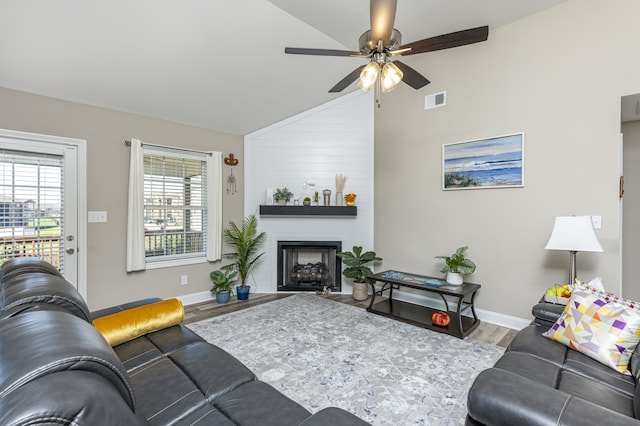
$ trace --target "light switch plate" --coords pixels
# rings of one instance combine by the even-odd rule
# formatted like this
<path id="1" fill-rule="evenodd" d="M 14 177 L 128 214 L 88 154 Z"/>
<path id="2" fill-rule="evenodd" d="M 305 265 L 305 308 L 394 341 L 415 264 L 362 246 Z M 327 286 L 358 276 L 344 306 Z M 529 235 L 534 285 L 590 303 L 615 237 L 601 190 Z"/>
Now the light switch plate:
<path id="1" fill-rule="evenodd" d="M 103 223 L 107 222 L 107 212 L 105 211 L 89 211 L 88 214 L 88 222 L 91 223 Z"/>

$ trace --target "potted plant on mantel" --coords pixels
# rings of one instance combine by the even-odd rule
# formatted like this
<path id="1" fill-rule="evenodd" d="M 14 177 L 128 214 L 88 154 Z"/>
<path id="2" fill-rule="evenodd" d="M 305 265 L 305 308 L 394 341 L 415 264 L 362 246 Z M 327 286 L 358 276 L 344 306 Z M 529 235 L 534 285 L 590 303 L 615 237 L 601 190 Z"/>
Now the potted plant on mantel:
<path id="1" fill-rule="evenodd" d="M 253 266 L 258 262 L 265 253 L 257 253 L 259 248 L 264 242 L 266 238 L 266 232 L 258 233 L 257 229 L 258 223 L 256 216 L 252 214 L 244 218 L 242 225 L 239 226 L 231 220 L 228 226 L 223 232 L 223 237 L 225 242 L 236 251 L 222 255 L 232 260 L 232 263 L 223 267 L 222 269 L 234 269 L 238 271 L 241 279 L 241 285 L 236 287 L 236 293 L 239 300 L 245 300 L 249 298 L 250 286 L 246 282 L 248 275 Z"/>
<path id="2" fill-rule="evenodd" d="M 216 293 L 216 299 L 218 303 L 223 304 L 229 302 L 231 291 L 233 281 L 236 279 L 237 271 L 230 269 L 220 269 L 210 273 L 210 278 L 213 282 L 213 286 L 210 291 Z"/>
<path id="3" fill-rule="evenodd" d="M 446 283 L 453 285 L 459 285 L 463 284 L 463 275 L 468 275 L 472 273 L 476 270 L 476 266 L 474 262 L 469 259 L 464 257 L 464 253 L 468 248 L 468 246 L 459 247 L 451 256 L 434 256 L 438 259 L 444 259 L 446 264 L 441 270 L 442 273 L 446 273 Z"/>
<path id="4" fill-rule="evenodd" d="M 352 296 L 354 300 L 362 301 L 368 299 L 368 293 L 367 284 L 373 281 L 369 277 L 374 273 L 367 265 L 369 263 L 382 260 L 382 258 L 378 257 L 374 251 L 369 251 L 362 253 L 363 248 L 360 246 L 353 246 L 352 252 L 346 251 L 337 253 L 347 267 L 344 269 L 343 274 L 345 277 L 353 279 L 353 289 Z"/>
<path id="5" fill-rule="evenodd" d="M 285 188 L 278 188 L 274 194 L 273 199 L 278 202 L 279 205 L 286 205 L 287 201 L 288 203 L 294 194 L 290 191 L 289 191 L 287 187 L 283 187 Z"/>

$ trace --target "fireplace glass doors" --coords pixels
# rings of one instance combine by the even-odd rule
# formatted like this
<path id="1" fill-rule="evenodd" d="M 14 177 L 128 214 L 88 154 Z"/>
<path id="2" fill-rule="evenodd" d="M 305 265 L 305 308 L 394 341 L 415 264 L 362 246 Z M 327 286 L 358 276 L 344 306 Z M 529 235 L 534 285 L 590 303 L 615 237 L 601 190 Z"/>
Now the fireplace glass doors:
<path id="1" fill-rule="evenodd" d="M 278 274 L 277 291 L 312 291 L 329 289 L 333 292 L 341 292 L 341 260 L 336 254 L 342 250 L 340 241 L 278 241 Z"/>

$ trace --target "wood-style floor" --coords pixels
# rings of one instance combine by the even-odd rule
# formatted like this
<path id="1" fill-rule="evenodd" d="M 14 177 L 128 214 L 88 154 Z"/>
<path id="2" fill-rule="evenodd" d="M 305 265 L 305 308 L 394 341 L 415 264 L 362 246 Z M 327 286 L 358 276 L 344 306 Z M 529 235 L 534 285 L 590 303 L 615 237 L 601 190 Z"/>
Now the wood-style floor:
<path id="1" fill-rule="evenodd" d="M 290 296 L 292 294 L 264 294 L 256 293 L 250 295 L 249 300 L 239 301 L 234 297 L 226 304 L 219 304 L 215 301 L 211 301 L 185 306 L 185 316 L 184 323 L 187 324 L 197 322 L 202 320 L 237 311 L 272 301 L 278 299 Z M 499 346 L 506 347 L 518 331 L 511 329 L 484 322 L 481 322 L 479 326 L 469 335 L 470 338 Z M 320 297 L 325 297 L 339 302 L 348 304 L 365 309 L 368 305 L 369 301 L 354 301 L 351 295 L 341 294 L 334 294 L 327 296 L 317 296 Z"/>

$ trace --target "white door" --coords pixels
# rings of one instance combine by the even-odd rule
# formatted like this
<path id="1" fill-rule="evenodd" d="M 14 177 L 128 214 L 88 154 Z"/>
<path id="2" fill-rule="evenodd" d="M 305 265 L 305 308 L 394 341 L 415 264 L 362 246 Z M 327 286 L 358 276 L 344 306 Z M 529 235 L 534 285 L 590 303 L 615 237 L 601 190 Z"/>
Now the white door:
<path id="1" fill-rule="evenodd" d="M 75 285 L 86 299 L 86 256 L 84 252 L 86 229 L 85 221 L 79 219 L 85 217 L 84 196 L 84 177 L 85 141 L 58 137 L 0 130 L 0 263 L 12 257 L 25 256 L 38 257 L 56 266 L 70 283 Z"/>

